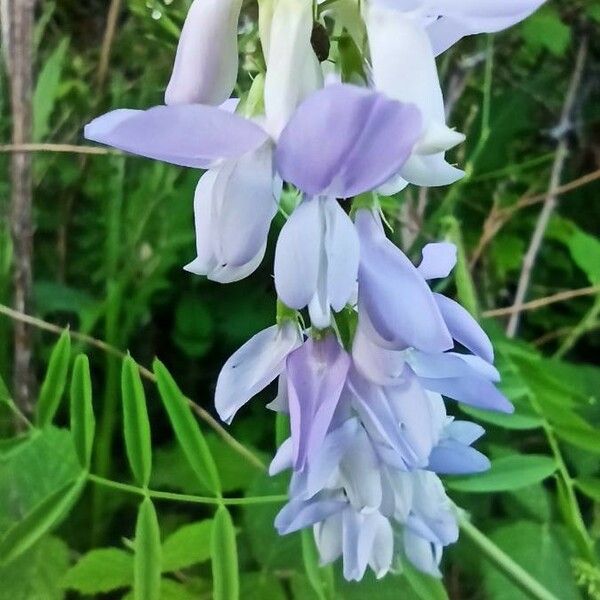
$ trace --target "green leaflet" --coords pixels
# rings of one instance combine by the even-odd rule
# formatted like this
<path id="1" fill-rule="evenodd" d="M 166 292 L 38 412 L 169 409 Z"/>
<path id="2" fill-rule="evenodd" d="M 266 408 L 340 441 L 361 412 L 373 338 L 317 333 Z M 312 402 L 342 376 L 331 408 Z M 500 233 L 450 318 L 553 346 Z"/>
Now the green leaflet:
<path id="1" fill-rule="evenodd" d="M 403 566 L 403 574 L 409 585 L 421 600 L 449 600 L 444 585 L 441 580 L 420 572 L 413 567 L 408 561 L 404 561 Z"/>
<path id="2" fill-rule="evenodd" d="M 71 430 L 75 447 L 81 465 L 85 470 L 89 469 L 95 432 L 95 420 L 92 402 L 92 390 L 88 356 L 81 354 L 75 359 L 70 391 L 70 406 Z"/>
<path id="3" fill-rule="evenodd" d="M 68 483 L 48 497 L 24 518 L 6 532 L 0 540 L 0 565 L 7 564 L 27 550 L 44 535 L 60 522 L 70 510 L 78 498 L 86 482 L 85 477 L 81 477 L 76 480 Z"/>
<path id="4" fill-rule="evenodd" d="M 41 70 L 38 77 L 33 98 L 33 141 L 40 141 L 46 136 L 50 129 L 50 118 L 54 109 L 58 99 L 62 73 L 69 45 L 69 38 L 64 37 L 58 44 L 48 58 Z"/>
<path id="5" fill-rule="evenodd" d="M 217 511 L 214 520 L 211 545 L 212 551 L 213 596 L 214 600 L 237 600 L 239 596 L 239 582 L 238 559 L 234 525 L 226 507 L 220 506 Z"/>
<path id="6" fill-rule="evenodd" d="M 135 541 L 134 572 L 134 600 L 159 600 L 161 583 L 161 546 L 159 526 L 155 509 L 151 500 L 147 498 L 140 504 L 136 526 Z"/>
<path id="7" fill-rule="evenodd" d="M 327 600 L 334 597 L 334 582 L 332 566 L 322 567 L 319 564 L 319 555 L 314 540 L 312 529 L 308 529 L 301 531 L 303 560 L 306 574 L 312 588 L 320 600 Z"/>
<path id="8" fill-rule="evenodd" d="M 114 590 L 131 586 L 133 582 L 133 555 L 127 551 L 116 548 L 99 548 L 91 551 L 82 556 L 76 564 L 69 569 L 63 580 L 63 587 L 87 595 L 110 592 Z"/>
<path id="9" fill-rule="evenodd" d="M 127 454 L 132 471 L 137 481 L 141 486 L 146 487 L 150 479 L 152 464 L 152 453 L 149 421 L 147 412 L 145 395 L 139 372 L 139 367 L 132 358 L 128 356 L 123 360 L 121 381 L 124 423 L 124 432 Z"/>
<path id="10" fill-rule="evenodd" d="M 213 520 L 205 520 L 195 523 L 185 525 L 173 533 L 164 541 L 162 549 L 162 572 L 171 572 L 183 569 L 202 562 L 209 560 L 211 556 L 211 543 L 213 527 Z"/>
<path id="11" fill-rule="evenodd" d="M 65 330 L 54 347 L 51 354 L 47 371 L 40 392 L 36 409 L 36 422 L 38 426 L 43 427 L 48 426 L 52 421 L 57 411 L 65 388 L 70 359 L 71 345 L 69 330 Z"/>
<path id="12" fill-rule="evenodd" d="M 489 471 L 476 475 L 466 477 L 446 478 L 446 483 L 449 488 L 460 491 L 478 493 L 510 491 L 529 486 L 544 480 L 552 475 L 558 468 L 553 458 L 542 455 L 512 455 L 494 460 Z"/>
<path id="13" fill-rule="evenodd" d="M 212 455 L 200 428 L 189 407 L 186 399 L 165 366 L 157 358 L 153 364 L 159 391 L 178 442 L 197 478 L 207 489 L 217 495 L 222 491 L 218 473 Z"/>

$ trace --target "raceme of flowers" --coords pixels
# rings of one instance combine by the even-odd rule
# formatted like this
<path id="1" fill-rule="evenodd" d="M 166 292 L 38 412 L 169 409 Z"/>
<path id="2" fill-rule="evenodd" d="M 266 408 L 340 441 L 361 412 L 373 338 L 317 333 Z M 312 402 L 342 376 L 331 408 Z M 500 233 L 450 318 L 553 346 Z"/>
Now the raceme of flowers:
<path id="1" fill-rule="evenodd" d="M 464 173 L 446 161 L 445 153 L 465 138 L 447 125 L 435 57 L 466 35 L 499 31 L 529 16 L 544 0 L 374 0 L 345 4 L 344 12 L 331 2 L 321 11 L 318 25 L 312 0 L 259 0 L 259 33 L 266 67 L 242 101 L 231 98 L 238 74 L 237 31 L 243 0 L 193 0 L 183 28 L 164 104 L 145 110 L 119 109 L 97 118 L 86 127 L 85 137 L 135 154 L 203 171 L 194 198 L 197 256 L 185 269 L 225 284 L 251 275 L 264 258 L 270 224 L 278 210 L 284 183 L 299 190 L 299 201 L 280 232 L 275 252 L 274 273 L 279 306 L 277 323 L 253 337 L 226 362 L 217 381 L 215 404 L 220 417 L 228 423 L 251 398 L 277 379 L 278 395 L 268 407 L 289 417 L 291 435 L 280 447 L 269 469 L 272 474 L 291 469 L 289 500 L 274 522 L 281 535 L 312 526 L 323 564 L 342 558 L 345 578 L 359 581 L 369 566 L 379 578 L 406 560 L 422 571 L 438 577 L 443 548 L 458 539 L 457 518 L 438 475 L 478 473 L 489 468 L 488 459 L 471 446 L 485 431 L 479 426 L 447 415 L 444 398 L 486 410 L 510 412 L 513 406 L 495 387 L 499 378 L 490 341 L 473 317 L 455 301 L 431 290 L 429 281 L 448 277 L 456 262 L 456 247 L 446 242 L 425 245 L 417 267 L 386 236 L 377 197 L 397 193 L 408 185 L 435 186 L 455 183 Z M 348 31 L 363 43 L 365 80 L 342 81 L 333 64 L 319 61 L 311 42 L 315 31 Z M 311 327 L 299 315 L 306 310 Z"/>

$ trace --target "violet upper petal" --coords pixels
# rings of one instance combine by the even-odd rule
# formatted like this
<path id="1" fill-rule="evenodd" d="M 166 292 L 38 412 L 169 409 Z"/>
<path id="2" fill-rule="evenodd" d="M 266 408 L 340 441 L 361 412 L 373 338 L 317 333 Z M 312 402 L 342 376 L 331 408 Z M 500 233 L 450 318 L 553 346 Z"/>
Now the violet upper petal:
<path id="1" fill-rule="evenodd" d="M 158 106 L 145 110 L 119 110 L 108 113 L 93 120 L 85 128 L 85 138 L 134 154 L 182 166 L 205 169 L 210 168 L 222 160 L 235 159 L 263 145 L 268 139 L 267 133 L 251 121 L 216 107 L 190 104 L 191 105 Z"/>
<path id="2" fill-rule="evenodd" d="M 347 84 L 334 84 L 312 94 L 300 105 L 281 135 L 276 154 L 276 165 L 282 178 L 295 185 L 308 195 L 314 196 L 322 194 L 344 198 L 372 190 L 385 182 L 400 169 L 407 159 L 421 133 L 422 123 L 419 111 L 414 106 L 390 100 L 381 94 Z"/>

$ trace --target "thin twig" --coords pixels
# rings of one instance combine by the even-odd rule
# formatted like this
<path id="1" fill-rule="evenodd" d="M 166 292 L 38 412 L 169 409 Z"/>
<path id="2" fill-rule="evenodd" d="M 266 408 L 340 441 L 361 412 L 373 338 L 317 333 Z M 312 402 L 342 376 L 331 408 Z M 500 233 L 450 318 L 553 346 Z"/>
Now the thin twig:
<path id="1" fill-rule="evenodd" d="M 514 303 L 516 309 L 509 319 L 506 331 L 508 337 L 515 337 L 519 326 L 522 307 L 528 291 L 535 264 L 551 217 L 555 210 L 558 203 L 556 192 L 560 184 L 569 149 L 566 135 L 570 129 L 571 119 L 581 82 L 587 55 L 588 45 L 587 38 L 583 37 L 579 49 L 575 67 L 563 108 L 557 131 L 563 132 L 558 145 L 551 176 L 549 190 L 539 217 L 527 252 L 524 258 L 522 270 L 520 275 Z"/>
<path id="2" fill-rule="evenodd" d="M 121 154 L 120 151 L 106 148 L 90 146 L 67 144 L 43 143 L 20 143 L 18 144 L 8 144 L 0 145 L 0 153 L 36 153 L 40 152 L 67 153 L 100 155 L 117 154 Z"/>
<path id="3" fill-rule="evenodd" d="M 567 301 L 579 297 L 600 294 L 600 285 L 599 285 L 573 290 L 563 291 L 547 297 L 537 299 L 523 304 L 519 307 L 512 306 L 503 308 L 494 309 L 483 312 L 482 316 L 487 317 L 495 317 L 511 315 L 518 311 L 532 311 L 552 304 Z"/>
<path id="4" fill-rule="evenodd" d="M 525 196 L 520 199 L 513 205 L 509 207 L 500 208 L 494 206 L 487 217 L 483 227 L 483 232 L 479 241 L 471 256 L 470 265 L 471 270 L 479 260 L 485 250 L 493 239 L 512 217 L 519 211 L 523 209 L 546 201 L 550 195 L 547 191 L 545 193 L 537 195 Z M 558 187 L 553 193 L 554 197 L 558 197 L 594 182 L 600 180 L 600 168 Z"/>
<path id="5" fill-rule="evenodd" d="M 8 0 L 5 18 L 9 18 L 8 39 L 4 41 L 8 48 L 12 118 L 12 141 L 16 146 L 31 139 L 33 116 L 32 102 L 33 86 L 33 36 L 35 0 Z M 16 152 L 11 156 L 11 189 L 10 220 L 13 249 L 13 305 L 18 311 L 27 312 L 30 307 L 32 288 L 33 229 L 32 220 L 32 180 L 31 157 L 28 153 Z M 33 373 L 31 366 L 32 350 L 31 330 L 23 323 L 17 323 L 14 329 L 14 362 L 13 369 L 15 402 L 24 413 L 29 414 L 33 411 L 32 395 Z"/>
<path id="6" fill-rule="evenodd" d="M 107 76 L 112 48 L 116 32 L 117 23 L 121 7 L 122 0 L 112 0 L 108 12 L 106 25 L 103 38 L 97 74 L 97 83 L 98 91 L 102 91 Z"/>
<path id="7" fill-rule="evenodd" d="M 239 442 L 224 429 L 209 412 L 190 399 L 186 398 L 190 406 L 197 416 L 201 419 L 218 434 L 225 443 L 259 469 L 265 470 L 266 466 L 262 460 Z M 0 304 L 0 313 L 18 322 L 24 323 L 58 335 L 62 334 L 64 328 L 35 317 L 20 312 L 4 305 Z M 127 354 L 103 341 L 83 333 L 69 329 L 69 333 L 72 338 L 119 358 L 125 358 Z M 141 376 L 156 384 L 156 378 L 153 372 L 145 367 L 138 364 Z"/>

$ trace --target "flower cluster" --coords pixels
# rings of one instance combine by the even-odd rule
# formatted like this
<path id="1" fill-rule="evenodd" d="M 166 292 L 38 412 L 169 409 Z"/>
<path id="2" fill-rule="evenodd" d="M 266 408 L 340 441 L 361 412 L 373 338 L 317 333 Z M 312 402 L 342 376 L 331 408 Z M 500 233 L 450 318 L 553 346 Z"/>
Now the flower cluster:
<path id="1" fill-rule="evenodd" d="M 275 253 L 275 284 L 280 306 L 278 324 L 256 335 L 229 359 L 218 378 L 215 401 L 218 414 L 228 423 L 248 400 L 277 379 L 280 392 L 269 408 L 289 415 L 291 435 L 280 447 L 270 467 L 271 474 L 291 469 L 290 499 L 275 521 L 281 534 L 312 526 L 322 562 L 332 562 L 342 555 L 345 578 L 360 581 L 369 565 L 379 578 L 404 558 L 423 571 L 437 576 L 443 548 L 458 539 L 457 521 L 438 475 L 475 473 L 489 468 L 488 460 L 471 446 L 484 432 L 481 426 L 449 417 L 443 397 L 488 410 L 511 412 L 511 403 L 494 387 L 499 378 L 490 341 L 473 317 L 455 301 L 431 291 L 428 281 L 447 277 L 456 263 L 456 249 L 449 242 L 425 245 L 418 268 L 385 236 L 377 194 L 392 195 L 410 184 L 433 186 L 454 183 L 463 173 L 445 160 L 445 153 L 465 138 L 447 126 L 435 58 L 465 35 L 497 31 L 518 22 L 538 7 L 544 0 L 377 0 L 344 2 L 344 11 L 329 1 L 321 12 L 320 36 L 357 23 L 365 34 L 364 82 L 343 82 L 330 64 L 320 62 L 314 49 L 315 31 L 313 0 L 260 0 L 259 31 L 266 67 L 242 102 L 230 98 L 238 73 L 237 29 L 242 0 L 194 0 L 184 26 L 164 104 L 147 110 L 117 110 L 96 119 L 86 127 L 87 138 L 154 159 L 204 170 L 194 200 L 198 255 L 185 269 L 219 282 L 234 282 L 251 274 L 263 260 L 272 219 L 277 212 L 284 183 L 299 190 L 299 201 L 280 232 Z M 307 311 L 311 327 L 305 327 L 298 311 Z"/>

